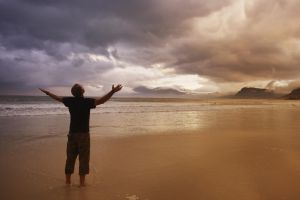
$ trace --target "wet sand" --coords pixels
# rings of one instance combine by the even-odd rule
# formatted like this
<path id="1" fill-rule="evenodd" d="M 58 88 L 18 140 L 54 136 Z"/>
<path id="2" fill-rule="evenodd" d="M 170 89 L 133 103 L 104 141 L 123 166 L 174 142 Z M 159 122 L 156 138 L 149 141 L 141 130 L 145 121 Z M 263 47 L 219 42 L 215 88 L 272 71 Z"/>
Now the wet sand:
<path id="1" fill-rule="evenodd" d="M 54 126 L 59 122 L 67 122 L 67 116 L 62 116 L 54 119 L 50 117 L 12 118 L 1 118 L 2 131 L 12 130 L 21 132 L 27 130 L 19 124 L 27 124 L 32 132 L 19 136 L 15 136 L 11 132 L 1 135 L 0 155 L 2 159 L 0 169 L 2 181 L 0 185 L 0 199 L 7 199 L 88 199 L 124 199 L 165 200 L 186 199 L 225 200 L 240 199 L 244 200 L 275 199 L 286 199 L 295 200 L 300 198 L 300 127 L 299 123 L 300 115 L 299 103 L 274 103 L 272 107 L 220 110 L 216 113 L 211 112 L 202 114 L 198 121 L 207 125 L 190 128 L 175 129 L 163 127 L 149 130 L 143 134 L 130 134 L 116 136 L 118 131 L 122 131 L 120 127 L 93 127 L 91 133 L 91 154 L 90 173 L 87 177 L 87 188 L 78 188 L 78 162 L 71 186 L 65 186 L 63 169 L 65 160 L 66 136 L 63 129 L 60 134 Z M 46 122 L 38 128 L 32 128 L 30 122 L 39 120 Z M 145 126 L 128 130 L 124 127 L 124 131 L 140 131 L 144 133 Z M 114 116 L 108 116 L 104 119 L 100 116 L 93 116 L 95 120 L 111 120 Z M 42 131 L 42 126 L 47 133 L 38 137 L 33 130 Z M 13 120 L 15 127 L 11 126 Z"/>

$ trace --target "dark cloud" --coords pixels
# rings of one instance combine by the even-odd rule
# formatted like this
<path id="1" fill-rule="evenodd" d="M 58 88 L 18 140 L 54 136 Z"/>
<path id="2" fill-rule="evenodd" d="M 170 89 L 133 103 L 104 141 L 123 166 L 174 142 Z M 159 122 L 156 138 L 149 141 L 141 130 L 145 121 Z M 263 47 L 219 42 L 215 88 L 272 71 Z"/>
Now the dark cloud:
<path id="1" fill-rule="evenodd" d="M 97 79 L 98 75 L 103 73 L 113 67 L 112 63 L 101 61 L 94 62 L 88 55 L 75 54 L 74 56 L 63 60 L 56 59 L 43 51 L 30 51 L 20 50 L 10 51 L 4 48 L 0 48 L 0 67 L 1 93 L 13 93 L 9 90 L 17 92 L 33 90 L 40 87 L 57 86 L 69 86 L 76 82 L 87 82 L 87 80 L 93 80 Z"/>
<path id="2" fill-rule="evenodd" d="M 8 42 L 7 46 L 11 45 L 19 48 L 21 47 L 46 48 L 44 41 L 79 43 L 92 47 L 105 46 L 120 41 L 145 44 L 155 42 L 160 43 L 162 39 L 178 32 L 182 32 L 181 25 L 184 20 L 197 16 L 203 16 L 224 6 L 229 1 L 223 1 L 213 0 L 208 3 L 204 0 L 192 1 L 188 3 L 184 1 L 172 0 L 160 1 L 156 0 L 152 1 L 142 0 L 115 1 L 99 0 L 100 1 L 91 0 L 87 1 L 75 0 L 71 2 L 67 1 L 47 1 L 23 0 L 0 1 L 0 14 L 1 12 L 0 24 L 1 34 Z"/>
<path id="3" fill-rule="evenodd" d="M 1 56 L 1 72 L 2 88 L 17 88 L 42 86 L 67 85 L 77 80 L 87 82 L 97 79 L 97 74 L 102 73 L 106 70 L 116 67 L 113 63 L 102 62 L 94 64 L 77 55 L 88 54 L 96 54 L 105 56 L 109 58 L 122 59 L 129 62 L 146 66 L 156 61 L 166 59 L 166 55 L 162 55 L 162 47 L 166 44 L 169 37 L 180 37 L 185 31 L 185 20 L 195 17 L 204 16 L 225 6 L 229 1 L 222 1 L 214 0 L 210 1 L 198 0 L 188 2 L 176 0 L 159 1 L 137 0 L 119 1 L 97 0 L 52 1 L 24 0 L 12 0 L 8 1 L 0 0 L 0 39 L 1 51 L 6 55 L 10 54 L 12 56 Z M 109 52 L 108 47 L 118 43 L 126 44 L 124 48 L 120 50 L 114 49 Z M 127 53 L 127 49 L 132 50 Z"/>
<path id="4" fill-rule="evenodd" d="M 34 0 L 0 0 L 0 46 L 8 53 L 16 54 L 13 60 L 2 57 L 1 71 L 10 71 L 5 78 L 10 82 L 17 79 L 22 83 L 40 80 L 41 84 L 49 85 L 58 84 L 62 85 L 67 84 L 79 78 L 86 82 L 95 76 L 93 75 L 107 69 L 105 62 L 97 65 L 101 66 L 96 69 L 84 60 L 80 58 L 69 59 L 70 55 L 86 54 L 100 54 L 108 58 L 112 56 L 117 59 L 121 59 L 137 65 L 148 66 L 157 61 L 164 61 L 169 55 L 162 53 L 168 39 L 182 37 L 187 30 L 186 21 L 195 17 L 205 16 L 229 4 L 229 0 L 222 1 L 216 0 L 195 0 L 191 1 L 169 0 L 164 1 L 132 0 L 125 1 L 121 0 L 112 1 L 104 0 L 86 0 L 61 1 L 51 0 L 42 1 Z M 38 55 L 35 59 L 30 56 L 32 51 L 38 51 L 41 57 L 48 57 L 43 61 L 39 60 Z M 109 52 L 108 47 L 121 44 L 123 48 Z M 16 51 L 26 51 L 21 59 Z M 44 73 L 49 76 L 45 82 Z M 31 74 L 35 74 L 39 77 L 33 78 Z M 110 68 L 116 67 L 111 64 Z"/>
<path id="5" fill-rule="evenodd" d="M 277 45 L 254 40 L 248 42 L 245 38 L 240 38 L 225 42 L 223 41 L 211 42 L 207 44 L 192 44 L 191 47 L 184 47 L 177 49 L 174 53 L 179 60 L 173 64 L 179 72 L 191 73 L 195 73 L 206 76 L 218 81 L 241 81 L 288 78 L 292 78 L 299 75 L 300 69 L 298 68 L 299 58 L 291 58 L 286 60 L 284 53 Z"/>
<path id="6" fill-rule="evenodd" d="M 299 1 L 274 0 L 262 1 L 253 0 L 249 1 L 252 5 L 245 5 L 245 19 L 242 20 L 243 25 L 239 27 L 232 27 L 231 34 L 224 34 L 228 37 L 223 37 L 215 39 L 205 38 L 201 38 L 201 40 L 191 39 L 171 51 L 177 61 L 173 64 L 179 73 L 196 73 L 203 76 L 206 76 L 218 82 L 236 82 L 277 79 L 296 79 L 300 74 L 300 54 L 298 46 L 300 39 L 300 27 L 298 22 L 300 18 L 299 12 L 297 11 L 300 5 Z"/>
<path id="7" fill-rule="evenodd" d="M 41 85 L 47 86 L 72 84 L 74 81 L 91 82 L 99 79 L 99 74 L 124 66 L 126 64 L 116 64 L 114 60 L 119 60 L 128 64 L 148 68 L 157 63 L 161 63 L 163 67 L 173 69 L 173 74 L 196 74 L 221 84 L 234 82 L 239 83 L 263 80 L 284 80 L 297 79 L 300 74 L 300 51 L 299 47 L 300 27 L 299 23 L 300 17 L 298 10 L 300 2 L 296 0 L 268 0 L 264 1 L 254 0 L 245 1 L 229 0 L 193 0 L 189 1 L 177 0 L 89 0 L 85 1 L 79 0 L 68 1 L 50 0 L 41 1 L 37 0 L 0 0 L 0 61 L 0 77 L 2 81 L 2 88 L 17 88 L 18 84 L 30 87 Z M 95 62 L 88 55 L 99 55 L 104 57 Z M 128 87 L 134 88 L 135 84 Z"/>

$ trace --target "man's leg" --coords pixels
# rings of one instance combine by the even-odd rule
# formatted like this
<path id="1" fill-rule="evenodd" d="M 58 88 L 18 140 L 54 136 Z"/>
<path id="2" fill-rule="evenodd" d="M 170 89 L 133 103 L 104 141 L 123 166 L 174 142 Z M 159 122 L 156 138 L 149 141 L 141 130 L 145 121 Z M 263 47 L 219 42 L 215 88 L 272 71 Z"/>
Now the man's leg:
<path id="1" fill-rule="evenodd" d="M 80 184 L 81 186 L 85 186 L 85 175 L 89 173 L 89 169 L 90 151 L 90 138 L 89 133 L 82 133 L 79 146 L 79 166 Z"/>
<path id="2" fill-rule="evenodd" d="M 85 186 L 85 175 L 80 175 L 80 186 Z"/>
<path id="3" fill-rule="evenodd" d="M 66 174 L 66 184 L 69 185 L 71 184 L 71 174 Z"/>
<path id="4" fill-rule="evenodd" d="M 65 167 L 66 180 L 66 184 L 71 184 L 71 175 L 74 171 L 74 168 L 76 160 L 78 153 L 78 146 L 76 140 L 73 136 L 69 135 L 68 137 L 67 150 L 67 157 Z"/>

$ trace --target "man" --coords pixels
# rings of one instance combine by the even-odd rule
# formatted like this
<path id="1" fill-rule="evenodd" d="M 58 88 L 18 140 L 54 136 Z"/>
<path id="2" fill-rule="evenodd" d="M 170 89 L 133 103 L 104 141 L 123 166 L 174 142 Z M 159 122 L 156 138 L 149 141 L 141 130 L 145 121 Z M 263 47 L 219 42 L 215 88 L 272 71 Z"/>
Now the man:
<path id="1" fill-rule="evenodd" d="M 70 124 L 68 137 L 67 150 L 67 156 L 65 168 L 66 180 L 66 184 L 69 185 L 71 184 L 71 175 L 74 171 L 75 162 L 78 155 L 79 155 L 79 164 L 80 186 L 85 186 L 85 177 L 89 172 L 90 145 L 89 124 L 90 113 L 90 109 L 94 109 L 97 105 L 102 104 L 109 100 L 114 94 L 122 89 L 122 85 L 112 86 L 112 90 L 101 98 L 85 98 L 83 94 L 84 94 L 85 90 L 82 86 L 78 84 L 74 84 L 72 88 L 71 87 L 71 92 L 74 97 L 61 97 L 54 94 L 46 90 L 39 88 L 43 92 L 55 100 L 63 103 L 69 109 L 70 115 Z"/>

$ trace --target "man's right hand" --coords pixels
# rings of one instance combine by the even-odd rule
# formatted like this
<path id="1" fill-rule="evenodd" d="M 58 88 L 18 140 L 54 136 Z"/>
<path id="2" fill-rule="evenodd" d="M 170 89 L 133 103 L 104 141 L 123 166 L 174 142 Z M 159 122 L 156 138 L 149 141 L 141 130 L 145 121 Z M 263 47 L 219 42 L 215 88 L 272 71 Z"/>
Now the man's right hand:
<path id="1" fill-rule="evenodd" d="M 120 84 L 119 84 L 116 86 L 112 85 L 112 91 L 115 93 L 121 90 L 123 86 Z"/>

